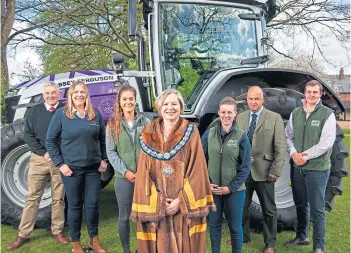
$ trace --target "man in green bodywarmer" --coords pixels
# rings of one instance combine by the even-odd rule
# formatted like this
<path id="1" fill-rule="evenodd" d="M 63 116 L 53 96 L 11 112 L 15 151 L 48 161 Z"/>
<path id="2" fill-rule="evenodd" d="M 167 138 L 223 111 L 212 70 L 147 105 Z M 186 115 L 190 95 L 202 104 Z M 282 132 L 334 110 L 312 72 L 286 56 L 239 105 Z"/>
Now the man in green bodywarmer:
<path id="1" fill-rule="evenodd" d="M 290 246 L 309 245 L 308 235 L 310 216 L 313 224 L 313 253 L 325 253 L 325 235 L 326 225 L 325 202 L 325 192 L 330 172 L 331 163 L 330 160 L 331 150 L 335 141 L 336 125 L 336 120 L 332 109 L 325 107 L 321 102 L 323 87 L 318 81 L 313 80 L 306 83 L 304 94 L 303 105 L 297 108 L 292 112 L 286 129 L 287 147 L 292 160 L 291 177 L 291 182 L 294 200 L 296 207 L 298 223 L 295 238 L 286 244 Z"/>

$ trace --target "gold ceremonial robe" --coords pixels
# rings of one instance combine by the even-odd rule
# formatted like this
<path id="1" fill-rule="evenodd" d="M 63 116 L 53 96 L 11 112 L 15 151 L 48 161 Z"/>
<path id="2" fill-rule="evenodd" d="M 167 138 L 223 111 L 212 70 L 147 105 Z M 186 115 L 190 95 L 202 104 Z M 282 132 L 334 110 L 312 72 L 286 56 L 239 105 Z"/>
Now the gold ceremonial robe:
<path id="1" fill-rule="evenodd" d="M 198 129 L 184 119 L 180 119 L 170 134 L 166 142 L 164 142 L 161 129 L 162 118 L 155 120 L 146 126 L 140 138 L 141 150 L 137 170 L 131 218 L 137 225 L 138 253 L 206 253 L 206 231 L 207 227 L 206 218 L 210 209 L 215 210 L 204 153 L 202 147 Z M 166 216 L 166 198 L 180 198 L 180 210 L 174 215 Z"/>

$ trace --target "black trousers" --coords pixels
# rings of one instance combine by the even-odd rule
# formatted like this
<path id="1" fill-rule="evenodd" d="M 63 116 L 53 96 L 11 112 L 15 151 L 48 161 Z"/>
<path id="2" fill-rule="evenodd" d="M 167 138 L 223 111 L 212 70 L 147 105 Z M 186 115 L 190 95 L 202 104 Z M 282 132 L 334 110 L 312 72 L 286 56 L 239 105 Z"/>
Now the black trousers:
<path id="1" fill-rule="evenodd" d="M 68 202 L 68 222 L 71 239 L 72 242 L 80 241 L 82 219 L 83 213 L 83 206 L 84 206 L 86 222 L 88 229 L 89 238 L 92 238 L 98 234 L 99 214 L 99 203 L 101 187 L 101 173 L 97 170 L 100 164 L 96 164 L 96 171 L 78 171 L 80 172 L 73 171 L 72 175 L 68 177 L 64 176 L 61 172 L 61 175 L 65 190 Z"/>
<path id="2" fill-rule="evenodd" d="M 249 208 L 251 204 L 254 191 L 256 191 L 263 213 L 263 231 L 265 247 L 274 248 L 276 242 L 277 226 L 277 210 L 275 202 L 275 193 L 274 182 L 262 181 L 254 181 L 250 173 L 245 183 L 246 187 L 246 196 L 244 205 L 243 220 L 243 227 L 244 239 L 250 239 L 250 213 Z"/>

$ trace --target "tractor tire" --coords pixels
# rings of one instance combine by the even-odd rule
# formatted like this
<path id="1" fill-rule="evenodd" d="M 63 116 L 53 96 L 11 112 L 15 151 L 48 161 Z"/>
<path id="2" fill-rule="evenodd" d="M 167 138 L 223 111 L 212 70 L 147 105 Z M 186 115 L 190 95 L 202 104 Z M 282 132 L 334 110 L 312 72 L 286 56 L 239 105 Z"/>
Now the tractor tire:
<path id="1" fill-rule="evenodd" d="M 334 197 L 337 195 L 342 195 L 343 191 L 343 177 L 348 176 L 348 165 L 346 159 L 349 155 L 347 147 L 344 142 L 344 134 L 341 128 L 337 124 L 336 131 L 336 138 L 335 142 L 333 146 L 331 157 L 331 170 L 329 179 L 327 184 L 325 200 L 325 209 L 330 212 L 334 207 Z"/>
<path id="2" fill-rule="evenodd" d="M 2 178 L 1 185 L 1 196 L 2 200 L 1 205 L 1 222 L 5 224 L 9 224 L 17 228 L 20 222 L 22 212 L 28 191 L 27 180 L 27 176 L 29 167 L 29 163 L 31 155 L 30 149 L 23 139 L 24 131 L 24 119 L 20 119 L 1 128 L 1 174 Z M 39 207 L 37 218 L 36 227 L 48 228 L 50 225 L 51 207 L 50 209 L 51 199 L 50 181 L 45 188 L 42 200 Z"/>
<path id="3" fill-rule="evenodd" d="M 18 119 L 14 123 L 5 125 L 1 129 L 1 199 L 1 223 L 4 224 L 13 225 L 16 229 L 20 222 L 24 205 L 28 191 L 27 181 L 27 177 L 31 152 L 28 146 L 23 140 L 24 130 L 24 119 Z M 49 177 L 39 208 L 36 223 L 36 227 L 41 228 L 49 228 L 51 223 L 51 192 L 50 177 Z M 101 175 L 101 188 L 104 188 L 112 179 L 114 175 L 114 171 L 110 166 L 108 170 Z"/>

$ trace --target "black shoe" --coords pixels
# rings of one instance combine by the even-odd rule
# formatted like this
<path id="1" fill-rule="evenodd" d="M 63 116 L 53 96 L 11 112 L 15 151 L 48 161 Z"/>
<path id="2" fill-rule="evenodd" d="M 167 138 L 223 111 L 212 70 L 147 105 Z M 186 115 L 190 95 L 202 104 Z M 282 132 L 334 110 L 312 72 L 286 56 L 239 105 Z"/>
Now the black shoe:
<path id="1" fill-rule="evenodd" d="M 299 246 L 308 245 L 310 244 L 310 240 L 307 238 L 303 240 L 299 238 L 294 238 L 294 239 L 290 241 L 285 244 L 287 246 Z"/>

